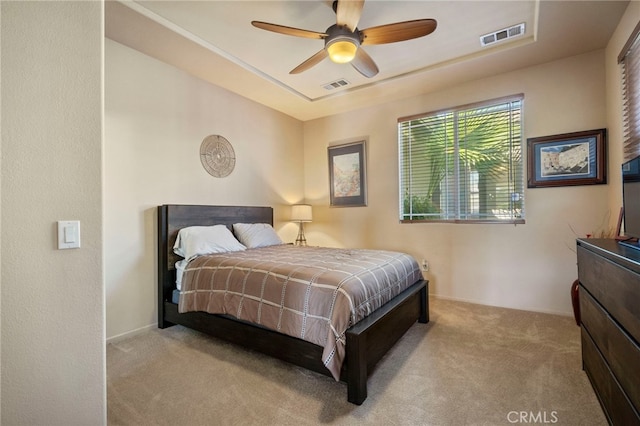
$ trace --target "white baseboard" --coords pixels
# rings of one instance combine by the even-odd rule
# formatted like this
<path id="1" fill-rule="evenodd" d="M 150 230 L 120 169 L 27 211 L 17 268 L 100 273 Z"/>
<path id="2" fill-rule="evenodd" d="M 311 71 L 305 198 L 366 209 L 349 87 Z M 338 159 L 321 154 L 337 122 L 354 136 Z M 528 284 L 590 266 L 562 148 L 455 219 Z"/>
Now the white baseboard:
<path id="1" fill-rule="evenodd" d="M 106 341 L 107 344 L 112 343 L 116 343 L 120 341 L 134 336 L 145 332 L 158 326 L 155 324 L 151 324 L 146 326 L 133 330 L 120 334 L 107 338 Z"/>
<path id="2" fill-rule="evenodd" d="M 429 297 L 432 297 L 445 300 L 457 301 L 479 305 L 489 306 L 507 309 L 511 309 L 532 312 L 571 317 L 573 316 L 573 312 L 560 311 L 539 309 L 519 307 L 515 307 L 485 303 L 474 300 L 467 299 L 463 298 L 452 297 L 429 293 Z"/>

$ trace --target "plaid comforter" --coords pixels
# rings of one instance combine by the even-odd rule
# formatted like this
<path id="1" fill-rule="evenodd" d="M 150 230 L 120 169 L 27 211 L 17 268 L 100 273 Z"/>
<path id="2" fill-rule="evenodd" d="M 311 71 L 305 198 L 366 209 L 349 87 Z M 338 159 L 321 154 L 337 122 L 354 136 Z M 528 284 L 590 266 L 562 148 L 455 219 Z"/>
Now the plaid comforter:
<path id="1" fill-rule="evenodd" d="M 310 342 L 324 347 L 322 360 L 335 379 L 339 380 L 340 372 L 345 355 L 345 333 L 348 328 L 390 300 L 423 276 L 415 259 L 404 253 L 374 250 L 356 250 L 278 245 L 243 251 L 197 257 L 188 264 L 183 275 L 178 312 L 201 311 L 218 314 L 228 314 Z"/>

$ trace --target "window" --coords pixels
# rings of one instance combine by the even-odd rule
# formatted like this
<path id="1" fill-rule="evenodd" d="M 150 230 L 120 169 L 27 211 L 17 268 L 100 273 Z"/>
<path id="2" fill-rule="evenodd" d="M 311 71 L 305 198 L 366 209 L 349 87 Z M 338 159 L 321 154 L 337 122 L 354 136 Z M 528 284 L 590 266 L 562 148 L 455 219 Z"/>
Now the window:
<path id="1" fill-rule="evenodd" d="M 623 48 L 618 58 L 618 62 L 622 64 L 623 76 L 624 101 L 623 114 L 623 126 L 624 130 L 623 143 L 623 155 L 625 161 L 640 155 L 640 23 L 638 23 L 631 36 Z"/>
<path id="2" fill-rule="evenodd" d="M 427 221 L 524 223 L 523 173 L 521 121 L 523 94 L 511 97 L 415 116 L 398 119 L 400 202 L 400 220 L 404 222 Z"/>

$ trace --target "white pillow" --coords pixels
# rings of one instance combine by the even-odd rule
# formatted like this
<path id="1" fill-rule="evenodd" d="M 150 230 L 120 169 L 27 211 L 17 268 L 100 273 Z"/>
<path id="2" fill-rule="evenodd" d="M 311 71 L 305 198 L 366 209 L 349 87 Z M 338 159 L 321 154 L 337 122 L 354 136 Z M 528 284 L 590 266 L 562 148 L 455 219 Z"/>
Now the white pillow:
<path id="1" fill-rule="evenodd" d="M 238 251 L 244 250 L 247 248 L 237 240 L 226 226 L 222 225 L 215 225 L 213 226 L 193 226 L 184 228 L 179 231 L 174 247 L 174 253 L 183 257 L 188 261 L 200 255 Z"/>
<path id="2" fill-rule="evenodd" d="M 256 223 L 252 224 L 242 223 L 235 223 L 233 227 L 234 232 L 240 242 L 248 248 L 255 248 L 283 244 L 283 243 L 271 225 L 264 223 Z"/>
<path id="3" fill-rule="evenodd" d="M 181 286 L 182 278 L 184 274 L 184 271 L 189 261 L 185 260 L 180 260 L 175 263 L 176 275 L 176 286 L 177 290 L 181 290 Z"/>

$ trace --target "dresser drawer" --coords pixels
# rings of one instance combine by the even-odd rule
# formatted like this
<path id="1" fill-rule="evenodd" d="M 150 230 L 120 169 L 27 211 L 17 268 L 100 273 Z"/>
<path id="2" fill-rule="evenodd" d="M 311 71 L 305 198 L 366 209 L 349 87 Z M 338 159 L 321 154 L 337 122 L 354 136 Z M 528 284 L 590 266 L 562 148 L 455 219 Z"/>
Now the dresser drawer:
<path id="1" fill-rule="evenodd" d="M 626 397 L 588 333 L 582 327 L 582 348 L 583 366 L 609 421 L 613 425 L 620 425 L 627 426 L 640 425 L 640 417 Z"/>
<path id="2" fill-rule="evenodd" d="M 581 322 L 599 349 L 610 369 L 636 410 L 640 412 L 640 348 L 611 318 L 583 287 L 579 289 L 581 313 Z"/>
<path id="3" fill-rule="evenodd" d="M 590 251 L 579 245 L 577 249 L 578 265 L 578 277 L 581 285 L 587 289 L 593 296 L 626 331 L 636 342 L 640 341 L 640 291 L 640 287 L 637 274 L 632 271 Z"/>

